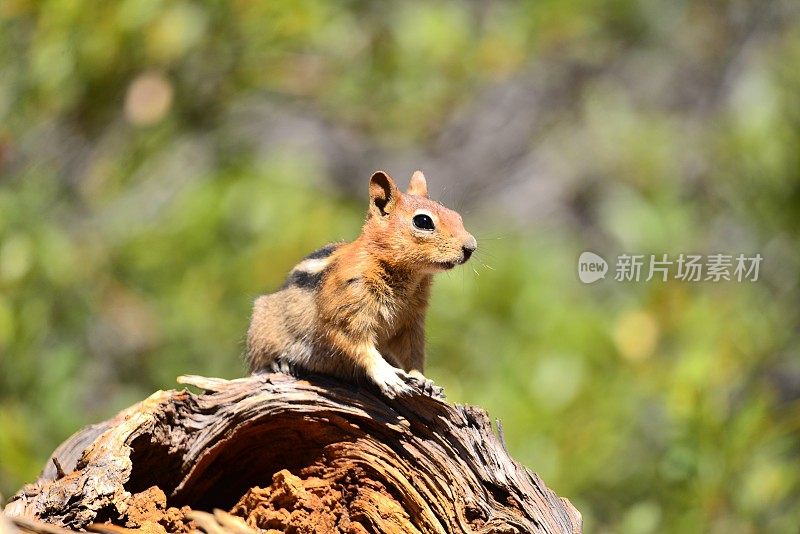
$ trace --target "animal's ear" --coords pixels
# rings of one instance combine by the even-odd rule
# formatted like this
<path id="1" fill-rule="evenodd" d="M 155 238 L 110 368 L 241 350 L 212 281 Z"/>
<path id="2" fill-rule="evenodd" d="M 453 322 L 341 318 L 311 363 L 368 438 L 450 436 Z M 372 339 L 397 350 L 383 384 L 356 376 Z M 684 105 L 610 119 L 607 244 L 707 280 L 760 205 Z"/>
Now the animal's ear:
<path id="1" fill-rule="evenodd" d="M 407 190 L 407 194 L 412 195 L 424 197 L 428 197 L 427 185 L 425 177 L 421 170 L 416 170 L 412 176 Z"/>
<path id="2" fill-rule="evenodd" d="M 369 183 L 370 205 L 369 212 L 377 216 L 384 216 L 390 213 L 396 204 L 397 199 L 400 194 L 393 179 L 385 171 L 377 171 L 372 176 Z"/>

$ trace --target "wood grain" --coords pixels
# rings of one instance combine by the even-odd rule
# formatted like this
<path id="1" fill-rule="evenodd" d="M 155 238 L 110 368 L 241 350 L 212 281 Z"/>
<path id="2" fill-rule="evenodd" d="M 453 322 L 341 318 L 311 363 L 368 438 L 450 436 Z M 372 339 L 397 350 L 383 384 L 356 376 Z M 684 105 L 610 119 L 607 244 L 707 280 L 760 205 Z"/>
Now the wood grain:
<path id="1" fill-rule="evenodd" d="M 475 407 L 455 405 L 421 394 L 391 401 L 370 391 L 324 377 L 303 380 L 277 373 L 232 380 L 189 376 L 178 380 L 201 389 L 201 394 L 183 390 L 160 391 L 105 422 L 82 429 L 56 449 L 39 479 L 21 489 L 5 507 L 5 514 L 75 530 L 104 524 L 157 532 L 198 529 L 231 532 L 245 527 L 270 532 L 483 533 L 580 533 L 581 516 L 568 501 L 555 495 L 539 477 L 512 459 L 485 412 Z M 205 513 L 225 509 L 234 514 Z"/>

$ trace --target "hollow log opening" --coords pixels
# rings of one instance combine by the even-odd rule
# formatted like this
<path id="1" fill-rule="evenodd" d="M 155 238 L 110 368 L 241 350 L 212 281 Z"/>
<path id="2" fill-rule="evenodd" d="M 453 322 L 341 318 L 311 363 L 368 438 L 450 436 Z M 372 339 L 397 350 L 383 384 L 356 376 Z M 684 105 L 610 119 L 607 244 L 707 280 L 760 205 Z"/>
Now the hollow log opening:
<path id="1" fill-rule="evenodd" d="M 197 511 L 227 510 L 247 523 L 226 530 L 253 529 L 270 532 L 424 533 L 477 532 L 580 532 L 580 516 L 568 501 L 557 497 L 539 478 L 512 459 L 483 411 L 469 406 L 455 406 L 421 394 L 392 401 L 326 377 L 303 380 L 277 373 L 234 380 L 182 377 L 184 382 L 204 390 L 199 395 L 184 390 L 159 392 L 104 423 L 85 428 L 59 447 L 53 454 L 62 471 L 51 460 L 38 481 L 22 489 L 6 507 L 5 514 L 43 520 L 62 527 L 78 529 L 120 526 L 151 532 L 184 532 L 196 528 L 209 528 Z M 236 517 L 216 515 L 222 529 Z"/>

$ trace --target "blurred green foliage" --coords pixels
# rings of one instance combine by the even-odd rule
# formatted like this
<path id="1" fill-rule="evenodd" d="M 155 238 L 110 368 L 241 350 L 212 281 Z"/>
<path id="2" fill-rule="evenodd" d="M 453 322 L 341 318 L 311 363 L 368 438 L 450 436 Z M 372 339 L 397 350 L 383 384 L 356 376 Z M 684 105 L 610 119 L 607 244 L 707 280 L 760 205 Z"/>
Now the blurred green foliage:
<path id="1" fill-rule="evenodd" d="M 597 71 L 619 58 L 668 49 L 687 56 L 726 62 L 721 12 L 735 19 L 744 2 L 593 0 L 479 3 L 407 2 L 390 10 L 382 3 L 309 0 L 290 2 L 124 0 L 118 2 L 4 0 L 0 5 L 0 491 L 6 498 L 37 474 L 52 448 L 83 425 L 106 418 L 186 373 L 233 377 L 245 372 L 241 356 L 252 298 L 276 287 L 296 260 L 325 242 L 355 237 L 366 210 L 365 194 L 357 198 L 334 185 L 314 154 L 261 154 L 232 140 L 227 119 L 237 104 L 258 96 L 360 131 L 383 147 L 427 147 L 444 121 L 486 86 L 511 79 L 540 61 L 578 61 Z M 767 43 L 721 107 L 697 102 L 698 121 L 687 123 L 670 105 L 650 106 L 626 94 L 624 81 L 601 76 L 582 90 L 570 121 L 579 123 L 583 141 L 593 147 L 592 172 L 575 185 L 589 200 L 587 224 L 519 224 L 497 203 L 480 203 L 463 215 L 481 244 L 474 262 L 438 278 L 429 315 L 429 376 L 444 386 L 451 400 L 479 405 L 501 420 L 511 452 L 581 510 L 588 532 L 792 532 L 800 522 L 800 354 L 798 304 L 800 293 L 800 23 L 789 17 L 758 40 Z M 577 255 L 586 248 L 604 253 L 709 253 L 761 252 L 766 260 L 757 283 L 579 283 L 575 274 Z M 663 57 L 644 55 L 641 61 L 658 74 Z M 710 163 L 695 166 L 680 157 L 691 150 Z M 446 203 L 459 195 L 456 190 L 438 197 Z"/>

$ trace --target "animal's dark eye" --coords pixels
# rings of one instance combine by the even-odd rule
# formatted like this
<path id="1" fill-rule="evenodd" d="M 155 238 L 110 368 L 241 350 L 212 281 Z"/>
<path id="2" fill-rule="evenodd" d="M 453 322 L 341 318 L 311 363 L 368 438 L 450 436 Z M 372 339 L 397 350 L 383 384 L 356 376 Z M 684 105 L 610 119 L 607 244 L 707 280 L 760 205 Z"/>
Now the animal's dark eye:
<path id="1" fill-rule="evenodd" d="M 435 228 L 434 223 L 432 219 L 429 215 L 425 214 L 418 214 L 413 217 L 413 223 L 416 228 L 424 230 L 434 230 Z"/>

